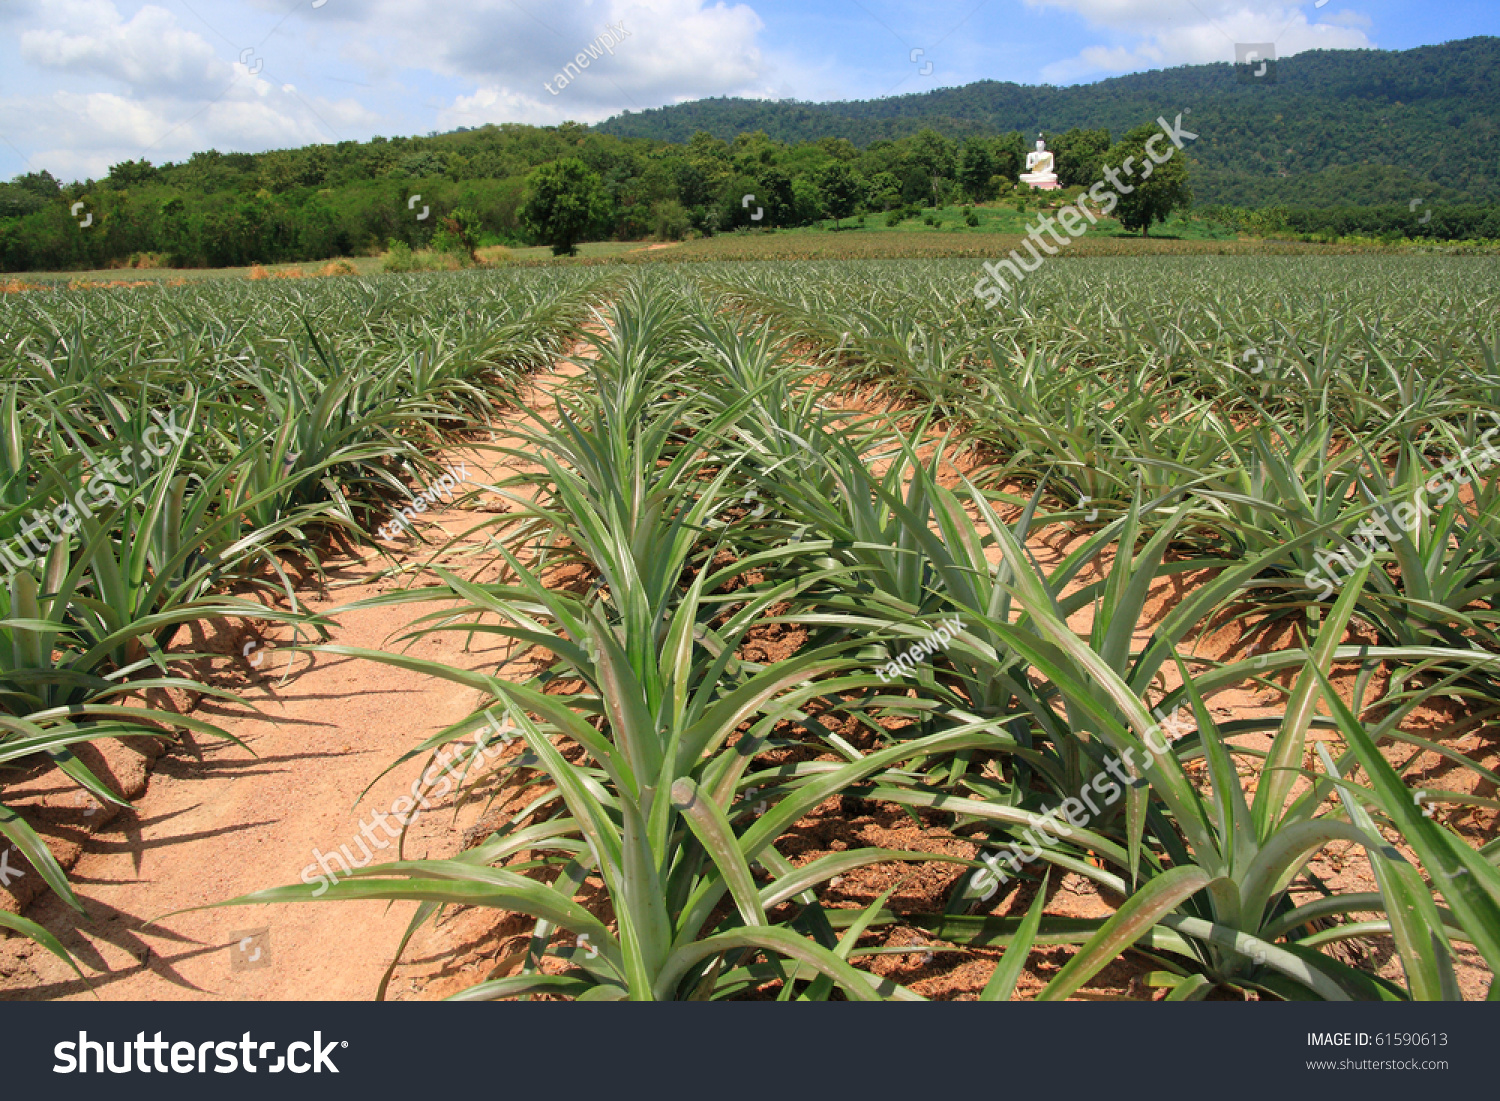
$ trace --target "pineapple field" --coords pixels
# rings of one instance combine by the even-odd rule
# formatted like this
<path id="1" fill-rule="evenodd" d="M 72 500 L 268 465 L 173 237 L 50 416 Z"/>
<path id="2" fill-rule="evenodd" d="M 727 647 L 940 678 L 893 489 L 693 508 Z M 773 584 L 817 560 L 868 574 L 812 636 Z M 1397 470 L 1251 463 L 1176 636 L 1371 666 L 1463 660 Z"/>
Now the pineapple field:
<path id="1" fill-rule="evenodd" d="M 536 1000 L 1477 1000 L 1500 998 L 1500 268 L 1492 259 L 1457 256 L 1102 255 L 1047 265 L 987 308 L 976 259 L 600 265 L 0 294 L 0 997 L 108 997 L 120 969 L 105 944 L 156 946 L 131 951 L 162 985 L 132 997 L 215 997 L 147 961 L 183 947 L 220 952 L 186 924 L 213 915 L 245 927 L 315 910 L 343 933 L 328 966 L 373 968 L 361 997 Z M 194 863 L 174 890 L 145 871 L 100 914 L 91 851 L 128 845 L 163 782 L 189 792 L 196 769 L 272 766 L 238 724 L 253 713 L 273 720 L 300 676 L 316 713 L 342 733 L 322 752 L 273 758 L 290 799 L 341 813 L 362 800 L 392 807 L 370 844 L 321 834 L 284 839 L 309 853 L 245 889 Z M 219 862 L 248 861 L 290 818 L 244 815 L 216 841 Z M 111 781 L 113 743 L 153 748 L 155 774 L 142 794 Z M 398 748 L 365 761 L 359 731 Z M 382 639 L 351 630 L 360 616 L 392 625 Z M 323 997 L 316 977 L 282 995 Z M 396 722 L 399 699 L 414 703 L 410 729 Z"/>

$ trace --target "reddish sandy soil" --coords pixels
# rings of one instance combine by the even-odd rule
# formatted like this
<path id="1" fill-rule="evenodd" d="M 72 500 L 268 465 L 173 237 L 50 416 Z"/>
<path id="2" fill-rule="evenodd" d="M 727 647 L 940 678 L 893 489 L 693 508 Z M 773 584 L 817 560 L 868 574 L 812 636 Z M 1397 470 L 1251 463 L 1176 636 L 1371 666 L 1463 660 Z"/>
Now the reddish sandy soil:
<path id="1" fill-rule="evenodd" d="M 157 759 L 146 783 L 146 770 L 160 746 L 141 738 L 133 746 L 108 745 L 89 754 L 134 806 L 102 811 L 51 770 L 7 786 L 7 801 L 36 824 L 64 864 L 76 857 L 70 876 L 90 915 L 66 938 L 99 997 L 107 999 L 368 999 L 393 955 L 416 903 L 351 902 L 224 908 L 153 919 L 269 887 L 295 884 L 315 857 L 347 847 L 361 862 L 360 821 L 389 846 L 376 860 L 395 859 L 395 843 L 375 828 L 374 812 L 389 811 L 421 775 L 428 758 L 413 759 L 382 778 L 380 773 L 425 738 L 471 714 L 481 702 L 476 692 L 430 677 L 343 656 L 278 649 L 292 638 L 287 629 L 254 635 L 239 623 L 185 646 L 226 655 L 211 663 L 212 681 L 239 693 L 260 715 L 208 698 L 194 712 L 233 734 L 249 749 L 210 739 L 184 740 Z M 386 544 L 395 557 L 334 555 L 326 560 L 327 583 L 311 579 L 300 595 L 311 611 L 321 612 L 410 585 L 414 576 L 387 577 L 395 563 L 420 566 L 444 544 L 508 509 L 500 497 L 483 491 L 464 507 L 426 512 L 420 527 L 426 547 L 409 538 Z M 88 989 L 65 965 L 35 945 L 13 938 L 0 943 L 0 998 L 88 998 Z M 414 821 L 405 843 L 408 857 L 448 857 L 465 849 L 480 809 L 444 799 Z M 330 641 L 347 646 L 398 651 L 408 623 L 438 605 L 405 605 L 340 614 Z M 489 636 L 440 633 L 414 643 L 406 652 L 457 667 L 495 672 L 509 644 Z M 67 928 L 69 911 L 29 871 L 0 900 L 7 910 L 35 896 L 26 915 L 53 929 Z M 473 484 L 492 483 L 519 469 L 519 463 L 478 447 L 446 456 L 463 463 Z M 263 929 L 270 966 L 235 968 L 235 947 L 243 936 Z M 463 574 L 485 536 L 476 533 L 437 559 Z M 551 408 L 545 393 L 567 369 L 538 379 L 530 405 Z"/>

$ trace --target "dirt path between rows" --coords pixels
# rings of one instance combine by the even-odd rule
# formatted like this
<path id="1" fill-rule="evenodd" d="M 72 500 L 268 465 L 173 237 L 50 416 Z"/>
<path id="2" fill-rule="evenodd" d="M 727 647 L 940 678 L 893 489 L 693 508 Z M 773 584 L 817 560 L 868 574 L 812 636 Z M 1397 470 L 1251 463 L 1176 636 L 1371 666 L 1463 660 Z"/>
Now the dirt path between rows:
<path id="1" fill-rule="evenodd" d="M 413 759 L 377 781 L 382 771 L 424 739 L 471 714 L 481 702 L 474 691 L 428 676 L 345 656 L 277 650 L 292 634 L 278 629 L 257 637 L 236 623 L 199 643 L 226 656 L 213 662 L 215 681 L 233 689 L 262 714 L 205 699 L 195 713 L 238 737 L 254 753 L 212 738 L 185 740 L 158 761 L 143 795 L 88 840 L 69 876 L 90 916 L 61 938 L 88 976 L 89 985 L 42 948 L 16 937 L 0 943 L 0 999 L 237 1000 L 370 999 L 398 946 L 417 903 L 345 902 L 224 908 L 180 914 L 146 926 L 161 915 L 319 876 L 318 857 L 337 872 L 345 849 L 360 864 L 396 859 L 396 845 L 377 826 L 378 811 L 399 811 L 428 758 Z M 327 560 L 328 584 L 298 595 L 318 613 L 407 586 L 411 576 L 388 576 L 392 562 L 366 547 L 363 556 Z M 441 544 L 510 509 L 504 499 L 487 491 L 467 507 L 429 510 L 420 519 L 427 547 L 410 538 L 387 544 L 402 565 L 423 564 Z M 446 858 L 463 851 L 483 808 L 471 804 L 455 815 L 451 794 L 417 817 L 405 840 L 407 858 Z M 406 605 L 341 613 L 330 643 L 399 652 L 407 624 L 438 604 Z M 415 642 L 405 652 L 456 667 L 494 673 L 511 644 L 494 636 L 443 632 Z M 472 483 L 493 483 L 522 469 L 522 462 L 481 447 L 445 452 L 442 462 L 460 464 Z M 441 928 L 414 941 L 416 956 L 431 963 L 405 968 L 391 997 L 412 997 L 426 985 L 421 973 L 441 970 L 450 956 Z M 532 380 L 527 406 L 550 414 L 554 389 L 581 369 L 565 362 Z M 68 906 L 46 891 L 27 909 L 27 915 L 55 932 L 74 924 Z M 39 798 L 77 798 L 77 789 L 53 772 L 35 782 Z M 475 562 L 459 545 L 438 559 L 468 577 Z M 516 446 L 501 430 L 493 439 L 497 446 Z"/>

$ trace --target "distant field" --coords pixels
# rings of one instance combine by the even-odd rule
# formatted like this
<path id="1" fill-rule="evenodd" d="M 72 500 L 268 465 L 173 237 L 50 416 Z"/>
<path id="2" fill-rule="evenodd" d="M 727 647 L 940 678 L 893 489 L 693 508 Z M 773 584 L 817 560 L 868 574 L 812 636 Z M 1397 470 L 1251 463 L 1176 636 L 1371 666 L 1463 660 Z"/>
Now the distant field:
<path id="1" fill-rule="evenodd" d="M 100 269 L 77 271 L 26 272 L 0 276 L 0 287 L 13 280 L 47 283 L 81 281 L 91 283 L 117 284 L 214 278 L 250 278 L 255 267 L 233 267 L 216 269 L 149 268 L 145 269 Z M 580 258 L 586 260 L 618 258 L 626 254 L 675 247 L 639 241 L 587 243 L 579 246 Z M 313 277 L 332 260 L 280 264 L 258 265 L 259 270 L 276 277 L 297 277 L 290 274 L 298 271 L 305 277 Z M 510 262 L 559 262 L 547 246 L 510 248 Z M 382 272 L 383 257 L 347 258 L 361 276 Z"/>
<path id="2" fill-rule="evenodd" d="M 79 271 L 26 272 L 0 276 L 0 286 L 11 280 L 30 282 L 61 282 L 116 283 L 128 285 L 134 283 L 236 277 L 249 279 L 255 269 L 250 267 L 213 269 L 165 268 L 123 269 L 99 269 Z M 284 277 L 295 270 L 305 276 L 313 276 L 334 260 L 256 266 L 270 275 Z M 381 258 L 348 258 L 345 262 L 352 264 L 360 275 L 376 274 L 381 270 Z"/>
<path id="3" fill-rule="evenodd" d="M 760 233 L 733 233 L 684 243 L 676 248 L 631 256 L 630 260 L 659 261 L 759 260 L 764 261 L 887 259 L 994 258 L 1022 246 L 1023 235 L 976 231 L 915 233 L 899 229 L 841 231 L 799 231 Z M 1087 235 L 1073 242 L 1063 256 L 1231 255 L 1248 254 L 1272 255 L 1305 254 L 1323 255 L 1357 251 L 1348 247 L 1254 240 L 1185 240 L 1154 237 Z"/>
<path id="4" fill-rule="evenodd" d="M 585 259 L 616 258 L 635 253 L 643 253 L 649 250 L 658 250 L 664 247 L 670 247 L 670 243 L 665 246 L 649 241 L 633 241 L 629 242 L 597 242 L 578 245 L 579 255 Z M 532 247 L 510 247 L 511 260 L 522 261 L 551 261 L 555 259 L 549 246 L 536 246 Z"/>
<path id="5" fill-rule="evenodd" d="M 1053 198 L 1044 212 L 1034 200 L 1024 204 L 1025 209 L 1017 209 L 1013 199 L 972 206 L 948 206 L 938 210 L 922 210 L 916 217 L 905 218 L 895 226 L 887 226 L 887 214 L 871 213 L 859 218 L 845 218 L 838 223 L 842 229 L 891 230 L 904 233 L 963 235 L 991 233 L 1022 234 L 1035 223 L 1040 213 L 1051 213 L 1064 204 L 1060 198 Z M 1198 240 L 1203 239 L 1232 240 L 1236 235 L 1215 223 L 1199 218 L 1174 214 L 1164 223 L 1153 228 L 1153 235 Z M 1131 235 L 1113 218 L 1101 218 L 1096 226 L 1090 228 L 1087 235 Z M 827 222 L 817 226 L 785 232 L 823 232 Z M 967 225 L 964 218 L 971 210 L 978 223 L 975 227 Z M 933 219 L 937 225 L 928 224 L 927 218 Z"/>
<path id="6" fill-rule="evenodd" d="M 515 247 L 495 266 L 751 260 L 774 261 L 861 259 L 991 259 L 1021 247 L 1025 229 L 1034 223 L 1039 212 L 997 205 L 974 208 L 980 224 L 974 228 L 963 224 L 964 208 L 951 207 L 886 227 L 884 215 L 865 215 L 863 222 L 846 218 L 836 230 L 830 223 L 797 229 L 734 231 L 683 242 L 597 242 L 581 244 L 577 257 L 554 257 L 549 246 Z M 1113 220 L 1104 220 L 1067 246 L 1064 256 L 1251 255 L 1329 255 L 1370 251 L 1357 246 L 1236 238 L 1219 227 L 1200 219 L 1174 217 L 1156 228 L 1148 239 L 1123 230 Z M 9 282 L 129 284 L 212 278 L 250 278 L 257 268 L 237 267 L 220 269 L 114 269 L 67 272 L 30 272 L 0 277 L 0 289 Z M 310 261 L 301 263 L 266 265 L 258 269 L 273 277 L 315 277 L 330 261 Z M 381 273 L 382 257 L 349 258 L 360 276 Z M 923 221 L 929 214 L 938 220 L 936 227 Z"/>

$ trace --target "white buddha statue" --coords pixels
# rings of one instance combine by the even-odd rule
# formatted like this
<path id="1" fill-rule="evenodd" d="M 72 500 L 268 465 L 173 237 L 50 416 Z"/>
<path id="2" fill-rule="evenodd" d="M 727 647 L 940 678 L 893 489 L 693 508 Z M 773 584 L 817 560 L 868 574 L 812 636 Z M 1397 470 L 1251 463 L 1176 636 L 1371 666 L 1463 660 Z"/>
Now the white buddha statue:
<path id="1" fill-rule="evenodd" d="M 1034 188 L 1046 190 L 1057 189 L 1061 186 L 1054 170 L 1054 154 L 1045 148 L 1045 142 L 1040 136 L 1036 143 L 1036 149 L 1027 155 L 1026 164 L 1027 171 L 1019 176 L 1020 181 Z"/>

